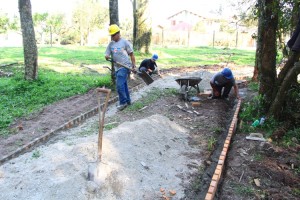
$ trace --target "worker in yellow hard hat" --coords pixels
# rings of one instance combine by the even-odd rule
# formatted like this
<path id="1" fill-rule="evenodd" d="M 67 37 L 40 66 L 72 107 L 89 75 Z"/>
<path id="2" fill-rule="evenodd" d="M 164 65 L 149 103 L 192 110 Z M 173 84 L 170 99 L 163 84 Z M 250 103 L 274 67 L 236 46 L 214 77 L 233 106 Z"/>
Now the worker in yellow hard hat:
<path id="1" fill-rule="evenodd" d="M 105 56 L 106 60 L 113 58 L 112 59 L 112 60 L 132 68 L 134 69 L 136 64 L 132 46 L 128 41 L 122 38 L 121 37 L 120 33 L 120 29 L 117 24 L 113 24 L 109 26 L 109 34 L 111 37 L 111 41 L 107 47 L 105 52 Z M 127 79 L 129 73 L 130 73 L 129 69 L 126 68 L 121 66 L 114 62 L 114 66 L 116 74 L 116 80 L 117 90 L 119 97 L 119 105 L 117 108 L 118 110 L 122 110 L 127 107 L 126 106 L 131 104 L 131 101 L 128 88 Z"/>

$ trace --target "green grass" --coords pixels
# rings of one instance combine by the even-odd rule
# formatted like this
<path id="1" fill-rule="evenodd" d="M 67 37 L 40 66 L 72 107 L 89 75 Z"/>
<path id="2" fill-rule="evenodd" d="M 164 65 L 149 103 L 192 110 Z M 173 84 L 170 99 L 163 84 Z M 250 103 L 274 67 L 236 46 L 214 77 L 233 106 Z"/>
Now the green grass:
<path id="1" fill-rule="evenodd" d="M 248 86 L 248 88 L 252 90 L 253 91 L 254 91 L 258 92 L 259 88 L 259 84 L 257 82 L 253 82 L 251 80 Z"/>
<path id="2" fill-rule="evenodd" d="M 35 158 L 36 159 L 40 157 L 41 156 L 41 152 L 39 150 L 35 150 L 32 154 L 32 158 Z"/>
<path id="3" fill-rule="evenodd" d="M 16 75 L 11 78 L 1 78 L 0 85 L 1 90 L 0 93 L 0 108 L 1 112 L 0 119 L 0 135 L 6 135 L 12 133 L 6 128 L 17 118 L 27 116 L 32 113 L 39 110 L 43 107 L 57 101 L 77 94 L 81 94 L 86 92 L 90 89 L 94 87 L 105 85 L 110 86 L 110 76 L 103 76 L 87 75 L 75 73 L 60 73 L 50 70 L 41 68 L 39 71 L 39 76 L 38 80 L 30 82 L 23 79 L 23 74 L 15 69 Z"/>
<path id="4" fill-rule="evenodd" d="M 214 150 L 215 145 L 217 141 L 218 140 L 214 137 L 212 136 L 210 137 L 209 137 L 207 141 L 208 143 L 208 150 L 210 151 Z"/>
<path id="5" fill-rule="evenodd" d="M 157 99 L 168 96 L 173 95 L 178 93 L 176 89 L 165 89 L 163 90 L 155 88 L 150 91 L 138 101 L 133 103 L 133 104 L 125 109 L 125 111 L 133 112 L 138 111 L 146 106 L 147 106 L 152 103 L 156 101 Z"/>
<path id="6" fill-rule="evenodd" d="M 235 192 L 236 193 L 242 196 L 253 196 L 255 194 L 255 190 L 251 187 L 250 186 L 246 186 L 239 184 L 235 183 L 231 183 L 231 186 Z"/>
<path id="7" fill-rule="evenodd" d="M 227 63 L 228 59 L 229 58 L 229 62 L 233 63 L 237 65 L 254 65 L 255 51 L 244 50 L 232 49 L 226 49 L 206 47 L 194 47 L 192 48 L 157 48 L 153 50 L 158 53 L 159 57 L 158 64 L 164 68 L 176 67 L 189 66 L 210 65 L 222 63 Z M 228 57 L 231 53 L 231 58 Z"/>
<path id="8" fill-rule="evenodd" d="M 169 48 L 153 47 L 151 51 L 158 53 L 159 56 L 158 65 L 162 68 L 178 67 L 187 66 L 209 65 L 223 63 L 227 63 L 230 53 L 231 55 L 229 61 L 234 63 L 237 65 L 254 65 L 255 51 L 252 50 L 227 49 L 207 47 L 193 47 L 189 48 L 185 47 L 177 48 Z M 51 65 L 59 62 L 59 67 L 66 68 L 65 64 L 80 65 L 81 63 L 88 64 L 95 64 L 110 65 L 104 58 L 105 47 L 102 46 L 98 47 L 63 46 L 64 47 L 42 47 L 38 48 L 39 64 L 46 65 Z M 14 47 L 6 47 L 4 48 L 0 48 L 0 56 L 1 64 L 14 62 L 23 61 L 23 52 L 22 48 Z M 138 64 L 145 58 L 152 56 L 137 52 L 135 53 L 136 59 Z"/>
<path id="9" fill-rule="evenodd" d="M 118 124 L 119 123 L 116 122 L 112 123 L 104 124 L 104 130 L 110 130 L 118 126 Z"/>
<path id="10" fill-rule="evenodd" d="M 262 161 L 264 157 L 263 155 L 259 153 L 255 153 L 254 156 L 254 160 L 258 161 Z"/>
<path id="11" fill-rule="evenodd" d="M 300 128 L 295 128 L 293 129 L 288 131 L 284 136 L 281 142 L 284 147 L 293 147 L 300 143 Z"/>
<path id="12" fill-rule="evenodd" d="M 39 65 L 38 80 L 30 82 L 24 80 L 23 49 L 18 47 L 10 47 L 0 48 L 0 65 L 18 62 L 18 65 L 4 67 L 0 67 L 1 70 L 14 73 L 14 76 L 8 78 L 0 77 L 0 108 L 1 112 L 0 119 L 0 136 L 9 134 L 13 131 L 8 129 L 9 125 L 16 119 L 21 117 L 25 117 L 34 112 L 41 110 L 44 106 L 74 95 L 84 93 L 93 88 L 105 85 L 110 87 L 110 79 L 108 70 L 101 67 L 106 65 L 107 66 L 111 64 L 104 59 L 104 54 L 106 47 L 103 46 L 97 47 L 64 46 L 62 47 L 38 47 L 38 61 Z M 227 62 L 229 54 L 233 54 L 229 60 L 237 65 L 253 65 L 254 61 L 255 51 L 249 51 L 233 49 L 222 49 L 206 47 L 180 48 L 167 48 L 153 47 L 151 51 L 159 53 L 159 59 L 157 63 L 160 68 L 206 65 L 217 64 Z M 138 66 L 143 59 L 152 56 L 136 52 L 135 53 Z M 150 97 L 149 102 L 138 103 L 131 107 L 138 110 L 154 100 Z M 152 96 L 157 99 L 157 94 Z"/>
<path id="13" fill-rule="evenodd" d="M 211 131 L 217 134 L 221 134 L 223 130 L 222 127 L 214 127 L 210 129 L 212 130 Z"/>

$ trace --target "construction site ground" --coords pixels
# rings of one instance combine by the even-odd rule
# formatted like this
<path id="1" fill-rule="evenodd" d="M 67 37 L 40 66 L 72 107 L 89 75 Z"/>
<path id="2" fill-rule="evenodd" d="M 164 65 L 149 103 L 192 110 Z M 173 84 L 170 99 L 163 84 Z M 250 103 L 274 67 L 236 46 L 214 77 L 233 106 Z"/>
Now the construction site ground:
<path id="1" fill-rule="evenodd" d="M 213 74 L 224 66 L 200 66 L 191 68 L 177 68 L 163 71 L 163 77 L 131 94 L 133 104 L 119 113 L 116 108 L 116 104 L 109 106 L 106 115 L 103 145 L 103 154 L 100 166 L 100 173 L 103 178 L 101 182 L 87 181 L 88 167 L 96 161 L 97 151 L 98 116 L 94 116 L 79 126 L 68 130 L 59 132 L 47 142 L 7 162 L 0 167 L 0 199 L 108 199 L 204 199 L 213 172 L 219 156 L 220 150 L 226 136 L 236 101 L 233 96 L 228 100 L 213 100 L 201 97 L 200 106 L 192 107 L 190 102 L 183 101 L 178 93 L 179 87 L 175 80 L 178 76 L 198 76 L 203 79 L 200 83 L 200 90 L 209 89 L 209 81 Z M 299 176 L 294 172 L 299 166 L 299 153 L 292 151 L 279 150 L 271 144 L 245 140 L 245 134 L 239 134 L 234 137 L 227 161 L 227 165 L 219 191 L 215 197 L 219 199 L 264 199 L 282 197 L 289 199 L 296 199 L 299 195 Z M 20 146 L 25 144 L 49 130 L 53 129 L 97 105 L 97 99 L 93 90 L 89 93 L 69 98 L 49 106 L 27 118 L 20 119 L 10 128 L 15 128 L 19 132 L 7 138 L 1 138 L 1 146 L 0 153 L 1 157 L 10 153 Z M 251 76 L 252 67 L 242 66 L 233 69 L 235 76 Z M 248 90 L 246 88 L 239 90 L 243 98 L 247 99 Z M 253 160 L 254 155 L 266 156 L 268 159 Z M 260 179 L 261 186 L 255 185 L 253 179 Z M 140 82 L 136 80 L 130 80 L 132 86 Z M 191 91 L 190 95 L 196 95 L 196 91 Z"/>

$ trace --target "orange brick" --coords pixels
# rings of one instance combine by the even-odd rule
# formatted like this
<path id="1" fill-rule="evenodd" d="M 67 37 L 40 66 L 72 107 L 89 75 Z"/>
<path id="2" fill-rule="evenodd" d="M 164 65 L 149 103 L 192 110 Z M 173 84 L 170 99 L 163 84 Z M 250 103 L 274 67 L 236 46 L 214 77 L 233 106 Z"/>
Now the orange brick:
<path id="1" fill-rule="evenodd" d="M 219 160 L 223 160 L 224 161 L 225 160 L 225 156 L 223 156 L 221 155 L 219 159 Z"/>
<path id="2" fill-rule="evenodd" d="M 213 195 L 211 193 L 207 193 L 205 199 L 206 200 L 213 200 Z"/>
<path id="3" fill-rule="evenodd" d="M 209 93 L 198 93 L 198 96 L 201 97 L 205 97 L 205 98 L 210 96 L 211 92 Z"/>
<path id="4" fill-rule="evenodd" d="M 213 194 L 215 190 L 215 187 L 210 186 L 208 190 L 208 194 L 209 193 Z"/>
<path id="5" fill-rule="evenodd" d="M 194 107 L 198 107 L 202 104 L 199 102 L 192 102 L 192 106 Z"/>
<path id="6" fill-rule="evenodd" d="M 210 188 L 212 185 L 212 187 L 216 187 L 217 185 L 217 181 L 213 180 L 212 180 L 210 184 Z"/>
<path id="7" fill-rule="evenodd" d="M 216 170 L 218 170 L 222 171 L 222 165 L 217 165 Z"/>
<path id="8" fill-rule="evenodd" d="M 221 174 L 221 170 L 217 169 L 215 170 L 215 174 L 219 176 L 219 178 Z"/>
<path id="9" fill-rule="evenodd" d="M 229 144 L 225 143 L 224 146 L 226 148 L 230 147 L 229 146 Z"/>
<path id="10" fill-rule="evenodd" d="M 212 180 L 218 181 L 219 177 L 218 175 L 213 175 Z"/>
<path id="11" fill-rule="evenodd" d="M 227 152 L 223 151 L 221 153 L 222 156 L 225 156 Z"/>
<path id="12" fill-rule="evenodd" d="M 228 150 L 228 148 L 227 147 L 223 147 L 223 148 L 222 152 L 223 150 L 226 154 Z"/>
<path id="13" fill-rule="evenodd" d="M 224 164 L 224 160 L 219 160 L 218 163 L 218 165 L 223 165 Z"/>

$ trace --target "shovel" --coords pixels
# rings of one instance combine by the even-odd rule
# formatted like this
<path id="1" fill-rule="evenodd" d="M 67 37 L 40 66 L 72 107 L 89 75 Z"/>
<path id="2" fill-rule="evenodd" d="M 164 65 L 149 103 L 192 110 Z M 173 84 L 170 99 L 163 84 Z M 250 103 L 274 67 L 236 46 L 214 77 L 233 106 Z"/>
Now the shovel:
<path id="1" fill-rule="evenodd" d="M 108 61 L 115 63 L 119 65 L 128 69 L 134 73 L 137 73 L 139 77 L 143 79 L 144 82 L 148 85 L 152 83 L 154 81 L 149 74 L 144 71 L 140 72 L 135 72 L 137 71 L 129 67 L 124 64 L 111 60 L 113 59 L 108 59 Z"/>
<path id="2" fill-rule="evenodd" d="M 87 179 L 90 181 L 95 181 L 100 178 L 99 171 L 100 173 L 100 166 L 102 154 L 102 144 L 103 134 L 104 124 L 105 114 L 109 99 L 111 91 L 110 89 L 101 88 L 97 88 L 98 98 L 98 102 L 99 120 L 99 124 L 98 143 L 98 149 L 97 160 L 96 162 L 89 165 L 88 170 L 88 175 Z M 104 104 L 105 105 L 101 106 L 100 100 L 100 95 L 101 93 L 105 93 L 106 95 L 106 99 Z M 102 112 L 101 111 L 101 107 L 102 107 Z"/>

